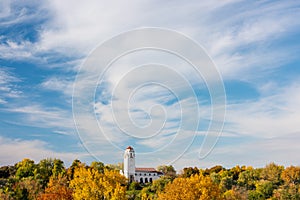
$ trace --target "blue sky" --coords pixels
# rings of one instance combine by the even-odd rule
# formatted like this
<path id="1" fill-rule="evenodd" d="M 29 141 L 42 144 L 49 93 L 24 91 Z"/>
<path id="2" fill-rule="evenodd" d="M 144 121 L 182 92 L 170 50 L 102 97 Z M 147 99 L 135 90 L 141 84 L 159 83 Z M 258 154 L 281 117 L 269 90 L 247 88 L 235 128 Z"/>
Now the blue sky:
<path id="1" fill-rule="evenodd" d="M 300 3 L 296 1 L 248 1 L 234 0 L 201 2 L 197 1 L 182 2 L 136 1 L 127 2 L 117 1 L 104 2 L 98 1 L 62 1 L 56 0 L 39 2 L 33 1 L 13 1 L 5 0 L 0 2 L 0 165 L 14 164 L 26 156 L 36 161 L 48 157 L 57 157 L 63 159 L 67 165 L 77 158 L 88 163 L 93 160 L 98 159 L 106 163 L 115 163 L 122 162 L 122 149 L 129 145 L 133 145 L 137 153 L 137 166 L 154 166 L 171 163 L 178 169 L 187 166 L 209 167 L 218 164 L 228 167 L 236 165 L 247 165 L 262 166 L 272 161 L 285 165 L 299 165 L 300 161 L 300 54 Z M 141 52 L 118 61 L 105 78 L 97 87 L 93 107 L 99 124 L 106 137 L 100 136 L 91 142 L 97 134 L 88 139 L 86 134 L 80 141 L 73 118 L 72 101 L 73 86 L 76 76 L 88 55 L 103 42 L 120 33 L 143 27 L 157 27 L 175 30 L 186 35 L 196 41 L 202 46 L 213 61 L 223 80 L 226 93 L 226 115 L 223 132 L 213 150 L 207 157 L 199 159 L 199 151 L 209 122 L 210 96 L 201 77 L 192 87 L 196 92 L 202 118 L 198 129 L 194 131 L 189 127 L 180 127 L 182 119 L 193 124 L 195 113 L 194 103 L 189 104 L 189 95 L 183 87 L 177 89 L 184 98 L 178 101 L 171 91 L 163 89 L 157 85 L 145 85 L 130 102 L 130 114 L 139 127 L 146 127 L 151 118 L 154 124 L 159 125 L 167 112 L 166 126 L 162 129 L 157 138 L 150 135 L 155 132 L 155 128 L 140 132 L 129 129 L 133 135 L 144 139 L 137 139 L 123 133 L 114 122 L 111 113 L 112 103 L 116 105 L 115 115 L 121 120 L 119 125 L 127 127 L 125 119 L 128 111 L 121 106 L 125 103 L 126 91 L 132 89 L 129 83 L 139 83 L 147 78 L 143 70 L 136 76 L 128 76 L 123 85 L 112 95 L 112 88 L 122 80 L 122 74 L 132 66 L 146 62 L 162 62 L 171 66 L 181 65 L 180 72 L 193 79 L 186 64 L 162 52 Z M 87 126 L 86 133 L 99 133 L 99 127 L 89 126 L 90 119 L 82 114 L 80 119 Z M 148 108 L 158 104 L 165 109 L 151 113 Z M 169 75 L 153 71 L 161 78 L 171 82 Z M 181 103 L 188 105 L 186 112 L 179 112 Z M 183 151 L 187 144 L 192 144 L 187 151 Z M 177 134 L 178 128 L 182 128 L 181 134 Z"/>

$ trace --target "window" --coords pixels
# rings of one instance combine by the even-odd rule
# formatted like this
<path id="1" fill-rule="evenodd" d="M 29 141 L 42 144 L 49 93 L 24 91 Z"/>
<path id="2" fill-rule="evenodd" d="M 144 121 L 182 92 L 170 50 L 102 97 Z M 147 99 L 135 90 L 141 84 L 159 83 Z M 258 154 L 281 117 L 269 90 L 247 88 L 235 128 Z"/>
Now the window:
<path id="1" fill-rule="evenodd" d="M 148 183 L 148 179 L 146 177 L 145 179 L 145 183 Z"/>
<path id="2" fill-rule="evenodd" d="M 143 178 L 140 178 L 140 183 L 143 183 Z"/>
<path id="3" fill-rule="evenodd" d="M 149 175 L 150 176 L 151 176 L 150 172 Z"/>
<path id="4" fill-rule="evenodd" d="M 146 176 L 146 173 L 143 175 Z"/>
<path id="5" fill-rule="evenodd" d="M 135 173 L 135 176 L 137 176 L 137 173 Z"/>
<path id="6" fill-rule="evenodd" d="M 152 184 L 152 178 L 151 178 L 149 180 Z"/>

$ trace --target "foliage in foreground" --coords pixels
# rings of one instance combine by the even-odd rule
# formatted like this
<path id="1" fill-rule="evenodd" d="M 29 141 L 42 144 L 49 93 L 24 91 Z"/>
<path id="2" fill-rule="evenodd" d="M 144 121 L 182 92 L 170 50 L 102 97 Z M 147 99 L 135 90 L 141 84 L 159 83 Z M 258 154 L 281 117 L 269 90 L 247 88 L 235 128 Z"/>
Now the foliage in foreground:
<path id="1" fill-rule="evenodd" d="M 144 184 L 134 183 L 128 184 L 124 176 L 120 175 L 121 164 L 115 165 L 105 165 L 101 162 L 92 162 L 89 166 L 76 159 L 69 168 L 65 168 L 63 161 L 56 159 L 43 159 L 37 164 L 32 160 L 28 159 L 24 159 L 13 166 L 4 166 L 0 167 L 0 199 L 8 200 L 13 199 L 36 200 L 58 199 L 60 200 L 95 199 L 112 199 L 121 200 L 126 199 L 149 200 L 153 199 L 164 200 L 172 199 L 176 200 L 183 199 L 217 200 L 219 199 L 232 200 L 245 199 L 254 200 L 261 199 L 282 200 L 289 199 L 296 200 L 300 199 L 300 166 L 295 166 L 285 167 L 272 163 L 268 164 L 263 168 L 257 168 L 242 166 L 236 166 L 230 169 L 226 169 L 221 166 L 215 166 L 209 169 L 199 169 L 195 167 L 184 168 L 180 173 L 176 174 L 175 169 L 171 166 L 159 166 L 158 170 L 164 172 L 165 175 L 151 183 Z"/>

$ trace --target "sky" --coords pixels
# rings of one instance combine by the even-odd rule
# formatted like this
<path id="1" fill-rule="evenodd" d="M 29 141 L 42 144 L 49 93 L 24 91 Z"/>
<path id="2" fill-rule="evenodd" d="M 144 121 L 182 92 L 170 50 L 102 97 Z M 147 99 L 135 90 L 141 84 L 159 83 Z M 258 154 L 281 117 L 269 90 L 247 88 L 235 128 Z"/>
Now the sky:
<path id="1" fill-rule="evenodd" d="M 11 165 L 27 157 L 37 161 L 49 157 L 62 159 L 68 167 L 75 158 L 87 163 L 97 160 L 108 164 L 122 162 L 124 149 L 131 144 L 136 152 L 136 165 L 142 167 L 155 167 L 159 165 L 172 164 L 178 170 L 188 166 L 196 166 L 204 168 L 219 165 L 230 167 L 237 165 L 249 165 L 260 167 L 272 162 L 287 166 L 300 164 L 300 24 L 300 3 L 296 1 L 244 1 L 240 0 L 184 1 L 87 1 L 33 1 L 1 0 L 0 5 L 0 165 Z M 187 56 L 197 52 L 191 47 L 171 37 L 183 36 L 198 44 L 204 55 L 201 70 L 207 67 L 208 71 L 195 72 L 193 66 L 181 57 L 166 51 L 155 49 L 142 49 L 124 54 L 116 59 L 107 69 L 99 63 L 131 44 L 136 44 L 144 39 L 164 43 L 173 44 L 170 48 L 180 47 Z M 140 38 L 130 37 L 120 43 L 114 39 L 137 30 L 164 30 L 171 34 L 166 36 L 160 35 L 156 38 L 148 32 Z M 201 154 L 208 136 L 213 136 L 205 155 Z M 226 101 L 215 103 L 215 94 L 223 96 Z M 105 53 L 99 53 L 104 44 L 111 44 Z M 211 88 L 209 83 L 220 83 L 219 88 Z M 215 122 L 219 128 L 211 128 Z M 219 114 L 216 119 L 212 117 L 215 113 Z"/>

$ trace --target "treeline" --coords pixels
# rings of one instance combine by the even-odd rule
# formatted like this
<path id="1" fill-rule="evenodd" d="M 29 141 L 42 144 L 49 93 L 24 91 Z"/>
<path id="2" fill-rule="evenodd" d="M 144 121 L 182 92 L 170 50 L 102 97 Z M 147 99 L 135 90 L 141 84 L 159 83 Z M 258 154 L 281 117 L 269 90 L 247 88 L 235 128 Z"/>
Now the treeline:
<path id="1" fill-rule="evenodd" d="M 256 199 L 273 199 L 284 200 L 289 199 L 296 200 L 300 200 L 300 166 L 295 166 L 285 167 L 272 163 L 268 164 L 263 168 L 254 168 L 250 166 L 236 166 L 230 169 L 226 169 L 221 166 L 215 166 L 209 169 L 200 169 L 196 167 L 190 167 L 182 169 L 178 174 L 172 166 L 159 166 L 157 169 L 165 174 L 159 179 L 147 184 L 140 184 L 135 182 L 128 184 L 127 179 L 118 172 L 122 168 L 122 164 L 114 165 L 106 165 L 101 162 L 92 162 L 89 166 L 75 159 L 69 168 L 65 167 L 63 161 L 56 159 L 44 159 L 37 163 L 29 159 L 25 159 L 12 166 L 4 166 L 0 167 L 0 199 L 7 200 L 13 199 L 44 200 L 48 199 L 63 200 L 80 200 L 84 199 L 88 200 L 109 199 L 123 200 L 128 199 L 153 199 L 166 200 L 187 199 L 216 200 L 220 199 L 231 200 Z"/>

